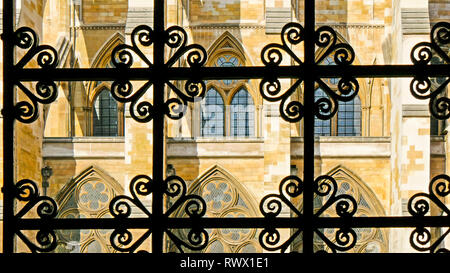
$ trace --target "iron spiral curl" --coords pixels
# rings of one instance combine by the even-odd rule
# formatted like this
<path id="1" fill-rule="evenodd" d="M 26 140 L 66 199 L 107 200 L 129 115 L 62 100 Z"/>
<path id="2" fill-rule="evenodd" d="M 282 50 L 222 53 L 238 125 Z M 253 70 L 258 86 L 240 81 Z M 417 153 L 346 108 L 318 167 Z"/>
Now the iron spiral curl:
<path id="1" fill-rule="evenodd" d="M 413 64 L 417 67 L 420 74 L 414 76 L 414 77 L 410 84 L 410 93 L 416 98 L 422 100 L 429 99 L 429 112 L 437 119 L 448 119 L 450 116 L 450 99 L 446 95 L 446 88 L 450 81 L 450 77 L 446 76 L 433 81 L 423 71 L 424 66 L 432 64 L 450 64 L 450 58 L 447 52 L 443 48 L 447 48 L 450 43 L 450 23 L 446 22 L 440 22 L 435 24 L 432 28 L 430 36 L 430 42 L 422 42 L 415 45 L 412 50 L 410 57 Z"/>
<path id="2" fill-rule="evenodd" d="M 39 45 L 39 40 L 37 35 L 34 30 L 28 27 L 21 27 L 15 31 L 14 36 L 14 44 L 18 47 L 22 49 L 26 49 L 27 51 L 17 63 L 15 66 L 18 68 L 24 68 L 35 57 L 38 65 L 43 69 L 53 69 L 57 67 L 58 63 L 58 55 L 56 50 L 52 47 L 48 45 Z"/>
<path id="3" fill-rule="evenodd" d="M 295 204 L 292 203 L 291 198 L 298 198 L 303 192 L 303 182 L 298 176 L 291 175 L 282 179 L 279 186 L 279 194 L 269 194 L 262 199 L 260 203 L 260 210 L 264 217 L 270 219 L 274 219 L 279 216 L 282 210 L 283 204 L 289 207 L 292 212 L 296 214 L 299 219 L 302 217 L 302 214 Z M 285 242 L 281 242 L 281 236 L 279 232 L 275 227 L 267 226 L 260 232 L 259 239 L 260 245 L 265 249 L 271 251 L 282 250 L 280 251 L 285 252 L 294 240 L 302 232 L 302 227 L 299 227 Z"/>
<path id="4" fill-rule="evenodd" d="M 39 113 L 39 107 L 38 103 L 45 104 L 49 104 L 55 101 L 58 95 L 57 90 L 57 85 L 52 81 L 42 80 L 37 82 L 35 86 L 35 92 L 33 92 L 23 84 L 21 82 L 17 82 L 17 87 L 28 97 L 29 101 L 19 101 L 14 107 L 14 114 L 16 119 L 21 122 L 26 123 L 31 123 L 38 119 Z"/>
<path id="5" fill-rule="evenodd" d="M 164 214 L 168 217 L 175 211 L 183 207 L 184 206 L 185 213 L 192 219 L 197 219 L 204 216 L 206 212 L 207 205 L 203 198 L 197 195 L 191 194 L 186 194 L 187 190 L 186 182 L 180 177 L 174 175 L 166 178 L 165 183 L 165 194 L 171 199 L 176 199 Z"/>
<path id="6" fill-rule="evenodd" d="M 318 28 L 315 33 L 316 37 L 315 42 L 318 47 L 324 49 L 325 51 L 316 61 L 317 64 L 321 63 L 323 60 L 333 54 L 334 54 L 333 60 L 336 65 L 351 65 L 355 59 L 355 53 L 352 47 L 348 44 L 342 43 L 338 43 L 338 39 L 337 34 L 331 27 L 327 26 L 323 26 Z"/>
<path id="7" fill-rule="evenodd" d="M 416 227 L 412 232 L 410 236 L 410 245 L 416 250 L 421 252 L 428 251 L 432 253 L 450 253 L 449 249 L 442 247 L 442 243 L 450 232 L 450 228 L 443 234 L 439 236 L 436 240 L 432 242 L 433 236 L 428 228 L 420 227 Z"/>
<path id="8" fill-rule="evenodd" d="M 153 65 L 152 63 L 141 50 L 140 47 L 150 47 L 153 43 L 154 33 L 151 27 L 144 25 L 139 25 L 132 30 L 131 37 L 131 45 L 123 44 L 118 45 L 112 50 L 111 59 L 112 64 L 117 68 L 122 69 L 126 69 L 131 67 L 134 63 L 133 54 L 137 55 L 143 63 L 144 62 L 149 68 Z"/>
<path id="9" fill-rule="evenodd" d="M 40 196 L 39 191 L 37 185 L 34 181 L 27 179 L 23 179 L 16 183 L 16 191 L 15 197 L 20 201 L 27 202 L 16 215 L 16 217 L 20 218 L 27 214 L 31 209 L 36 208 L 36 211 L 39 217 L 44 220 L 48 219 L 55 218 L 57 214 L 57 205 L 55 201 L 51 198 L 46 196 Z"/>
<path id="10" fill-rule="evenodd" d="M 281 242 L 281 234 L 277 229 L 271 226 L 266 227 L 260 232 L 259 241 L 264 250 L 275 251 L 280 250 L 284 253 L 298 236 L 302 233 L 303 229 L 301 222 L 303 216 L 302 212 L 298 209 L 299 206 L 292 203 L 292 199 L 300 197 L 304 189 L 303 181 L 296 176 L 292 175 L 286 177 L 280 182 L 279 193 L 266 195 L 260 202 L 260 210 L 263 216 L 268 219 L 274 219 L 280 215 L 283 210 L 283 206 L 287 206 L 290 210 L 300 220 L 296 230 L 291 234 L 287 240 Z M 340 217 L 347 219 L 354 216 L 357 210 L 357 202 L 353 196 L 346 194 L 338 194 L 338 185 L 335 179 L 328 175 L 321 175 L 314 180 L 313 186 L 313 190 L 316 195 L 325 199 L 325 203 L 314 213 L 314 217 L 319 217 L 328 209 L 334 205 L 336 214 Z M 325 243 L 333 252 L 349 250 L 355 246 L 357 242 L 357 237 L 356 233 L 353 229 L 343 225 L 335 234 L 334 240 L 330 240 L 317 227 L 314 231 Z"/>
<path id="11" fill-rule="evenodd" d="M 339 229 L 335 232 L 334 240 L 331 240 L 320 231 L 319 230 L 315 230 L 316 233 L 333 253 L 337 253 L 339 251 L 341 252 L 350 250 L 351 249 L 356 245 L 357 241 L 357 235 L 355 231 L 353 229 L 344 227 Z"/>
<path id="12" fill-rule="evenodd" d="M 40 196 L 37 184 L 33 181 L 29 179 L 22 179 L 15 184 L 15 198 L 20 201 L 26 203 L 15 216 L 18 219 L 22 218 L 35 208 L 37 214 L 42 221 L 40 230 L 37 231 L 34 242 L 30 240 L 19 230 L 17 234 L 33 253 L 38 252 L 51 252 L 57 247 L 57 239 L 54 230 L 48 228 L 47 222 L 52 219 L 55 218 L 58 212 L 58 207 L 56 202 L 52 198 L 45 196 Z"/>
<path id="13" fill-rule="evenodd" d="M 204 216 L 206 212 L 206 203 L 199 195 L 187 194 L 187 188 L 186 183 L 180 176 L 169 176 L 163 182 L 161 186 L 164 194 L 168 197 L 168 205 L 163 217 L 168 218 L 176 211 L 183 209 L 186 214 L 192 221 L 192 226 L 185 241 L 179 238 L 166 227 L 164 231 L 168 236 L 181 251 L 183 247 L 193 250 L 199 250 L 205 248 L 208 242 L 208 234 L 206 230 L 200 227 L 199 222 L 200 218 Z M 141 200 L 141 197 L 146 197 L 154 193 L 155 182 L 148 175 L 138 175 L 130 181 L 130 191 L 131 197 L 123 195 L 113 198 L 109 206 L 109 210 L 112 216 L 121 221 L 127 221 L 131 220 L 133 206 L 136 207 L 146 214 L 150 221 L 152 221 L 152 213 L 145 206 Z M 110 237 L 111 244 L 117 251 L 124 252 L 135 252 L 152 233 L 151 227 L 143 234 L 135 239 L 133 233 L 127 229 L 119 227 L 113 231 Z"/>
<path id="14" fill-rule="evenodd" d="M 315 213 L 315 217 L 320 217 L 326 210 L 335 205 L 335 211 L 338 216 L 344 218 L 349 218 L 354 216 L 357 211 L 357 202 L 353 196 L 346 194 L 338 194 L 338 185 L 336 180 L 332 176 L 326 175 L 321 175 L 314 180 L 314 191 L 316 195 L 326 200 L 324 204 Z M 336 231 L 334 240 L 331 240 L 324 235 L 319 229 L 315 229 L 315 232 L 322 240 L 332 252 L 343 251 L 347 251 L 353 248 L 357 242 L 357 237 L 356 233 L 352 228 L 346 227 L 342 227 Z"/>
<path id="15" fill-rule="evenodd" d="M 259 88 L 261 96 L 266 100 L 272 102 L 280 101 L 280 114 L 284 120 L 291 122 L 296 122 L 301 120 L 304 115 L 304 106 L 300 101 L 290 100 L 291 95 L 299 88 L 303 80 L 301 79 L 297 79 L 292 86 L 286 90 L 282 90 L 280 80 L 271 76 L 269 72 L 268 75 L 261 80 Z M 303 62 L 291 49 L 291 45 L 298 45 L 304 41 L 304 30 L 303 26 L 297 23 L 288 23 L 282 28 L 281 35 L 282 44 L 271 43 L 264 47 L 261 52 L 261 59 L 264 65 L 270 69 L 276 69 L 283 61 L 283 52 L 287 53 L 297 65 L 301 66 Z"/>
<path id="16" fill-rule="evenodd" d="M 208 233 L 205 229 L 200 227 L 199 222 L 200 218 L 206 214 L 207 205 L 203 198 L 197 195 L 191 194 L 187 194 L 187 186 L 185 181 L 179 176 L 174 175 L 166 178 L 165 183 L 165 193 L 169 198 L 170 201 L 172 201 L 164 215 L 168 218 L 173 213 L 183 208 L 185 214 L 192 220 L 192 226 L 188 233 L 186 234 L 187 240 L 180 239 L 179 236 L 167 229 L 166 228 L 166 233 L 180 252 L 184 252 L 183 247 L 193 251 L 202 250 L 207 246 L 209 239 Z"/>
<path id="17" fill-rule="evenodd" d="M 355 199 L 351 195 L 345 194 L 337 194 L 338 190 L 338 186 L 336 180 L 332 176 L 326 175 L 321 175 L 315 179 L 314 184 L 314 190 L 317 195 L 324 198 L 327 197 L 326 202 L 322 206 L 315 214 L 316 216 L 320 216 L 323 212 L 329 208 L 334 204 L 335 206 L 336 214 L 341 217 L 353 217 L 357 210 L 357 203 Z"/>
<path id="18" fill-rule="evenodd" d="M 266 196 L 261 200 L 260 205 L 260 210 L 264 217 L 277 217 L 281 212 L 283 204 L 288 206 L 297 216 L 301 216 L 301 212 L 297 208 L 291 201 L 290 198 L 295 198 L 300 196 L 303 192 L 303 182 L 298 176 L 291 175 L 282 179 L 280 183 L 279 190 L 279 194 L 270 194 Z"/>
<path id="19" fill-rule="evenodd" d="M 408 211 L 412 216 L 416 217 L 420 217 L 424 216 L 430 212 L 430 201 L 440 209 L 448 215 L 450 215 L 450 210 L 440 199 L 445 197 L 450 194 L 450 177 L 445 174 L 441 174 L 436 176 L 430 181 L 429 188 L 429 193 L 418 193 L 414 195 L 409 199 L 408 204 Z"/>
<path id="20" fill-rule="evenodd" d="M 15 31 L 13 41 L 15 46 L 16 46 L 27 51 L 15 65 L 15 68 L 22 69 L 29 64 L 30 64 L 34 58 L 36 62 L 41 69 L 48 70 L 56 69 L 59 61 L 57 51 L 52 47 L 48 45 L 39 45 L 39 40 L 35 31 L 28 27 L 21 27 Z M 19 121 L 23 123 L 31 123 L 38 119 L 39 113 L 39 104 L 49 104 L 55 101 L 57 97 L 57 87 L 54 81 L 42 79 L 36 83 L 34 93 L 20 81 L 15 82 L 15 84 L 26 96 L 28 100 L 19 101 L 14 106 L 14 117 Z"/>
<path id="21" fill-rule="evenodd" d="M 408 212 L 414 217 L 420 219 L 430 213 L 431 205 L 432 204 L 436 206 L 449 217 L 450 215 L 450 209 L 440 200 L 450 194 L 450 177 L 444 173 L 436 176 L 430 181 L 429 186 L 428 193 L 417 193 L 410 198 L 408 202 Z M 449 250 L 444 248 L 440 248 L 442 242 L 450 232 L 450 227 L 447 231 L 432 242 L 433 237 L 428 229 L 422 226 L 417 226 L 410 235 L 410 243 L 413 248 L 419 251 L 442 252 L 448 252 Z"/>
<path id="22" fill-rule="evenodd" d="M 32 253 L 39 253 L 37 252 L 47 253 L 55 250 L 57 246 L 57 238 L 56 233 L 52 230 L 43 228 L 36 233 L 34 242 L 33 242 L 24 235 L 21 231 L 17 231 L 17 234 L 20 239 L 24 242 Z"/>
<path id="23" fill-rule="evenodd" d="M 152 186 L 153 180 L 149 177 L 145 175 L 138 175 L 131 180 L 129 188 L 132 198 L 128 196 L 122 195 L 114 197 L 111 201 L 109 205 L 109 210 L 112 216 L 116 218 L 122 219 L 130 217 L 132 213 L 132 209 L 131 205 L 135 206 L 143 212 L 149 217 L 151 217 L 151 212 L 145 207 L 141 201 L 141 196 L 144 197 L 150 195 L 153 191 Z"/>
<path id="24" fill-rule="evenodd" d="M 338 81 L 336 86 L 332 88 L 322 79 L 317 79 L 316 81 L 320 89 L 328 95 L 315 100 L 314 106 L 314 112 L 316 117 L 322 120 L 327 120 L 332 118 L 338 111 L 339 101 L 346 102 L 353 100 L 358 94 L 360 86 L 357 80 L 352 76 L 346 75 L 344 74 Z M 334 65 L 342 67 L 351 65 L 355 59 L 355 53 L 353 49 L 349 44 L 343 43 L 338 43 L 337 33 L 330 26 L 322 26 L 316 30 L 315 44 L 324 52 L 316 60 L 316 64 L 321 64 L 326 58 L 330 58 L 332 57 Z"/>

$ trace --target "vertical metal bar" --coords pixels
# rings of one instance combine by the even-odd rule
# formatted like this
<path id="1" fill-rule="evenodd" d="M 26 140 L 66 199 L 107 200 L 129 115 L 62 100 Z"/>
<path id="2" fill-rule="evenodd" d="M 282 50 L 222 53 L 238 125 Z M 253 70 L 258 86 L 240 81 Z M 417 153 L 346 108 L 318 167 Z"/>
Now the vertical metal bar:
<path id="1" fill-rule="evenodd" d="M 9 1 L 3 0 L 3 32 L 2 36 L 3 44 L 3 107 L 2 111 L 3 119 L 3 189 L 2 187 L 4 205 L 3 224 L 3 253 L 14 253 L 14 242 L 16 223 L 14 216 L 14 163 L 15 159 L 14 154 L 14 78 L 14 45 L 13 41 L 14 35 L 14 25 L 15 1 Z"/>
<path id="2" fill-rule="evenodd" d="M 315 10 L 314 0 L 305 0 L 305 7 L 304 17 L 305 22 L 304 59 L 305 70 L 304 89 L 304 104 L 305 108 L 304 123 L 304 179 L 303 206 L 304 220 L 305 218 L 303 236 L 303 253 L 309 254 L 313 253 L 313 194 L 314 172 L 314 101 L 315 59 L 315 43 L 314 39 L 315 23 Z"/>
<path id="3" fill-rule="evenodd" d="M 163 174 L 164 166 L 164 108 L 164 88 L 165 84 L 162 79 L 164 75 L 163 71 L 164 65 L 164 31 L 165 11 L 164 7 L 165 3 L 163 0 L 154 0 L 154 26 L 155 38 L 153 51 L 155 72 L 160 75 L 157 76 L 153 86 L 153 102 L 154 106 L 153 129 L 153 158 L 152 162 L 153 166 L 153 180 L 155 185 L 152 197 L 152 214 L 153 218 L 152 245 L 152 252 L 158 254 L 163 253 L 163 237 L 164 233 L 163 210 L 163 188 L 164 178 Z"/>

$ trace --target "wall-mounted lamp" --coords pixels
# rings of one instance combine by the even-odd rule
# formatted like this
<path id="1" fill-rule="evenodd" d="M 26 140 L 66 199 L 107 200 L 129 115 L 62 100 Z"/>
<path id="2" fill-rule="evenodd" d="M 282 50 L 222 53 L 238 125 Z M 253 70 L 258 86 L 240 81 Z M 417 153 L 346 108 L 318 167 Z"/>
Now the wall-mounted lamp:
<path id="1" fill-rule="evenodd" d="M 291 165 L 290 168 L 290 175 L 294 175 L 297 176 L 298 174 L 298 169 L 296 165 Z"/>
<path id="2" fill-rule="evenodd" d="M 49 186 L 49 179 L 52 175 L 52 168 L 48 166 L 45 166 L 45 167 L 41 169 L 42 181 L 43 195 L 46 196 L 47 194 L 47 189 Z"/>
<path id="3" fill-rule="evenodd" d="M 176 171 L 173 165 L 172 164 L 168 164 L 166 168 L 166 177 L 172 176 L 176 175 Z"/>

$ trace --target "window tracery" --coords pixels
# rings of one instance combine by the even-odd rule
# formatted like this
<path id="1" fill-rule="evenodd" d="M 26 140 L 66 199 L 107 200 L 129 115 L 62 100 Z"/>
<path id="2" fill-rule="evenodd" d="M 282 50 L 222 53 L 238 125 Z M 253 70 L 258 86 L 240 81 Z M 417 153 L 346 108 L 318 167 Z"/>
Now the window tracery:
<path id="1" fill-rule="evenodd" d="M 117 193 L 122 191 L 118 183 L 98 169 L 94 167 L 90 167 L 69 183 L 60 192 L 57 197 L 57 201 L 60 207 L 58 218 L 110 218 L 109 208 L 109 204 L 112 199 Z M 57 247 L 55 252 L 60 253 L 108 253 L 113 252 L 109 239 L 111 234 L 111 230 L 92 230 L 83 229 L 79 230 L 57 230 Z"/>
<path id="2" fill-rule="evenodd" d="M 192 183 L 190 193 L 198 195 L 204 199 L 207 205 L 207 211 L 205 217 L 232 218 L 241 218 L 256 216 L 256 209 L 250 196 L 239 182 L 219 166 L 214 166 L 198 179 Z M 258 234 L 256 229 L 236 228 L 230 229 L 224 228 L 222 229 L 208 229 L 209 238 L 209 242 L 203 251 L 207 253 L 253 253 L 262 251 L 258 242 Z M 175 250 L 173 246 L 171 250 Z"/>
<path id="3" fill-rule="evenodd" d="M 336 196 L 344 194 L 350 195 L 356 199 L 358 209 L 355 216 L 358 217 L 383 216 L 385 214 L 381 204 L 378 200 L 376 196 L 365 183 L 361 181 L 354 175 L 343 167 L 339 166 L 328 173 L 336 180 L 338 187 Z M 377 253 L 386 252 L 388 248 L 387 231 L 383 229 L 371 228 L 354 228 L 357 237 L 356 244 L 351 250 L 351 252 L 360 253 Z M 331 252 L 329 248 L 319 236 L 315 236 L 315 251 L 322 251 Z M 319 230 L 329 240 L 334 242 L 338 229 L 327 228 Z M 316 194 L 314 201 L 314 205 L 317 210 L 322 207 L 322 204 L 326 203 L 329 196 L 322 197 Z M 322 217 L 338 217 L 333 206 L 323 212 Z M 302 249 L 301 239 L 294 242 L 294 249 Z"/>

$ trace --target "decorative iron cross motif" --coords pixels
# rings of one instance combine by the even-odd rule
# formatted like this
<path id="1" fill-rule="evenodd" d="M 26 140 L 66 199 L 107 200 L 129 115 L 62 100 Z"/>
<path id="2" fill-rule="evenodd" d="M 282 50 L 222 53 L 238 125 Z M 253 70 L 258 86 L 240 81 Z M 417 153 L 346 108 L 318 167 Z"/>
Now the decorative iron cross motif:
<path id="1" fill-rule="evenodd" d="M 305 109 L 301 101 L 288 101 L 290 97 L 300 86 L 304 79 L 300 76 L 286 91 L 282 91 L 280 81 L 275 77 L 265 77 L 260 84 L 260 93 L 265 100 L 272 102 L 280 101 L 280 113 L 283 119 L 290 122 L 295 122 L 299 121 L 303 118 Z M 283 61 L 283 55 L 282 51 L 295 62 L 298 66 L 302 67 L 303 62 L 290 47 L 297 45 L 305 41 L 303 26 L 297 23 L 288 23 L 282 28 L 281 35 L 282 44 L 269 44 L 263 48 L 261 55 L 263 64 L 271 69 L 276 70 Z M 337 85 L 338 92 L 332 90 L 322 79 L 318 78 L 314 79 L 320 88 L 326 92 L 329 98 L 323 97 L 315 101 L 314 110 L 314 114 L 319 118 L 324 120 L 332 118 L 336 113 L 338 109 L 338 101 L 348 102 L 358 95 L 359 85 L 356 79 L 351 76 L 341 77 Z M 353 63 L 355 56 L 354 51 L 350 45 L 343 43 L 337 43 L 337 34 L 331 27 L 324 26 L 319 28 L 315 32 L 314 43 L 325 52 L 314 62 L 317 65 L 321 64 L 324 59 L 331 56 L 338 67 L 344 69 Z M 295 69 L 294 65 L 291 69 Z"/>
<path id="2" fill-rule="evenodd" d="M 175 52 L 163 66 L 155 67 L 153 63 L 149 60 L 139 47 L 139 45 L 146 47 L 152 46 L 156 33 L 148 26 L 142 25 L 135 28 L 131 34 L 131 41 L 132 45 L 119 45 L 113 50 L 112 57 L 112 63 L 120 70 L 128 70 L 134 63 L 133 53 L 139 57 L 140 61 L 147 65 L 151 69 L 149 74 L 158 76 L 147 82 L 136 91 L 133 90 L 133 86 L 129 80 L 117 80 L 113 82 L 111 89 L 112 96 L 118 101 L 124 103 L 131 102 L 130 107 L 130 113 L 134 120 L 141 122 L 148 122 L 152 120 L 155 110 L 153 105 L 149 101 L 137 102 L 143 95 L 153 84 L 153 80 L 159 80 L 166 74 L 165 69 L 172 66 L 186 54 L 185 63 L 194 70 L 204 65 L 207 58 L 207 54 L 204 48 L 197 44 L 187 45 L 187 34 L 185 30 L 177 26 L 173 26 L 164 31 L 157 39 L 161 40 L 169 47 L 176 50 Z M 184 92 L 168 80 L 162 80 L 179 97 L 167 99 L 164 104 L 164 109 L 158 109 L 158 111 L 162 111 L 169 117 L 173 119 L 178 119 L 182 117 L 186 109 L 187 103 L 202 99 L 204 97 L 206 88 L 205 84 L 202 80 L 191 78 L 186 80 L 184 87 Z"/>

